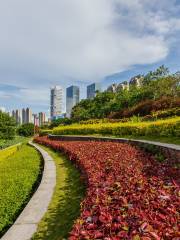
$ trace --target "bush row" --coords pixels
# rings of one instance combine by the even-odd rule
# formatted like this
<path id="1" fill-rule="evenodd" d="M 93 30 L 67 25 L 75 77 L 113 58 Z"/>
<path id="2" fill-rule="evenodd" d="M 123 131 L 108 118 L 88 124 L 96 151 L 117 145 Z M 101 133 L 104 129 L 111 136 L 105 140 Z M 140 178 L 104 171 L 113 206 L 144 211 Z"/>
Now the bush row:
<path id="1" fill-rule="evenodd" d="M 164 97 L 162 99 L 156 100 L 149 100 L 143 101 L 132 107 L 119 112 L 112 112 L 109 116 L 109 118 L 128 118 L 134 116 L 132 115 L 145 116 L 157 111 L 162 110 L 174 108 L 180 108 L 180 98 Z"/>
<path id="2" fill-rule="evenodd" d="M 130 122 L 124 123 L 114 123 L 92 124 L 84 124 L 86 125 L 75 124 L 68 126 L 64 126 L 58 127 L 53 129 L 52 134 L 59 135 L 78 135 L 99 134 L 107 135 L 122 136 L 128 135 L 139 136 L 145 136 L 149 135 L 158 136 L 176 136 L 176 137 L 180 136 L 180 117 L 179 117 L 169 119 L 150 122 L 144 122 L 134 123 Z"/>

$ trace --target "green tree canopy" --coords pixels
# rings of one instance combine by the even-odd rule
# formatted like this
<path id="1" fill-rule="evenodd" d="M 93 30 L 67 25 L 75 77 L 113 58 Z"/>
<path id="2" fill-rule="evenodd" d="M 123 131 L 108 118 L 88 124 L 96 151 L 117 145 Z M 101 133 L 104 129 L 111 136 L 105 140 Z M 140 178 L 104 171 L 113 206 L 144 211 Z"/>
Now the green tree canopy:
<path id="1" fill-rule="evenodd" d="M 16 125 L 14 118 L 10 117 L 7 113 L 2 113 L 4 112 L 0 111 L 0 139 L 13 139 L 15 135 Z"/>
<path id="2" fill-rule="evenodd" d="M 27 137 L 35 135 L 34 134 L 34 124 L 32 123 L 25 123 L 27 124 L 22 124 L 18 129 L 18 133 L 19 135 Z"/>

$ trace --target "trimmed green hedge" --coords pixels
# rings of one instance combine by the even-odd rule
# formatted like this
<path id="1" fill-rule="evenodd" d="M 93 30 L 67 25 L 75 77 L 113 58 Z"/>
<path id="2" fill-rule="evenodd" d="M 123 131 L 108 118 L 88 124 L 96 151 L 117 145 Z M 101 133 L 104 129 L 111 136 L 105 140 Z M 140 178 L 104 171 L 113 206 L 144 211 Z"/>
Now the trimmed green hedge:
<path id="1" fill-rule="evenodd" d="M 84 124 L 86 125 L 75 124 L 68 126 L 64 126 L 58 127 L 53 129 L 52 134 L 57 135 L 78 135 L 99 134 L 109 135 L 120 136 L 130 135 L 137 136 L 150 136 L 148 135 L 157 136 L 170 136 L 179 137 L 180 135 L 180 117 L 175 117 L 177 118 L 172 118 L 170 119 L 147 122 L 142 122 L 134 123 L 130 122 L 124 123 L 113 123 L 91 124 Z"/>
<path id="2" fill-rule="evenodd" d="M 0 151 L 0 237 L 4 232 L 15 220 L 21 211 L 24 206 L 28 201 L 35 187 L 40 175 L 41 171 L 41 158 L 39 153 L 32 147 L 24 144 L 20 146 L 13 146 L 4 150 Z"/>
<path id="3" fill-rule="evenodd" d="M 46 129 L 48 130 L 40 130 L 39 135 L 40 136 L 45 136 L 49 134 L 52 134 L 52 130 Z"/>

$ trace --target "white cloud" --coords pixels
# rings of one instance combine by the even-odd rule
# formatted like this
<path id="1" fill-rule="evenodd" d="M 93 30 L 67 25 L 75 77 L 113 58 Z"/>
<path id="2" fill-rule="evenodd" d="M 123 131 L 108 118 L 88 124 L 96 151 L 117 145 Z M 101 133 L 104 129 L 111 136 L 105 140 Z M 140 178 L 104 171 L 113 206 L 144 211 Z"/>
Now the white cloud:
<path id="1" fill-rule="evenodd" d="M 156 62 L 166 57 L 169 49 L 168 34 L 180 29 L 180 19 L 174 15 L 170 15 L 167 11 L 174 13 L 175 9 L 175 2 L 166 0 L 162 1 L 155 0 L 151 1 L 143 0 L 49 0 L 40 0 L 36 1 L 30 0 L 7 0 L 0 2 L 0 29 L 1 33 L 0 44 L 0 82 L 6 80 L 7 83 L 14 84 L 18 81 L 22 86 L 29 86 L 33 84 L 43 84 L 47 85 L 51 82 L 59 80 L 63 84 L 63 79 L 73 78 L 83 80 L 99 79 L 114 72 L 125 70 L 135 64 L 143 64 Z"/>

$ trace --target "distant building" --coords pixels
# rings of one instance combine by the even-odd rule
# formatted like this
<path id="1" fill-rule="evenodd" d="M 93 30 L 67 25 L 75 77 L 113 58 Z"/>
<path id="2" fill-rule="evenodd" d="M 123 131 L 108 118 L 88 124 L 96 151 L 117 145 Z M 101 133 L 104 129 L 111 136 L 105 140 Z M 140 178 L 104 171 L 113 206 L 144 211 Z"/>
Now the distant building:
<path id="1" fill-rule="evenodd" d="M 13 109 L 11 115 L 16 121 L 16 111 L 14 110 Z"/>
<path id="2" fill-rule="evenodd" d="M 54 86 L 56 87 L 51 88 L 50 94 L 51 92 L 50 101 L 50 110 L 51 118 L 55 117 L 56 116 L 61 114 L 62 112 L 63 92 L 62 87 L 58 86 Z"/>
<path id="3" fill-rule="evenodd" d="M 129 90 L 129 83 L 126 81 L 123 82 L 118 84 L 116 90 L 117 91 L 124 90 L 126 90 L 124 89 Z"/>
<path id="4" fill-rule="evenodd" d="M 101 91 L 100 83 L 94 83 L 92 84 L 87 86 L 87 97 L 88 99 L 92 99 L 96 96 L 96 92 L 99 91 Z"/>
<path id="5" fill-rule="evenodd" d="M 16 122 L 18 125 L 22 124 L 22 114 L 21 110 L 17 109 L 15 112 L 15 118 Z"/>
<path id="6" fill-rule="evenodd" d="M 22 123 L 25 124 L 26 122 L 26 109 L 23 108 L 22 111 Z"/>
<path id="7" fill-rule="evenodd" d="M 33 122 L 35 126 L 39 126 L 39 119 L 37 114 L 33 114 Z"/>
<path id="8" fill-rule="evenodd" d="M 136 86 L 137 87 L 141 87 L 142 86 L 144 77 L 142 75 L 138 75 L 130 79 L 129 84 L 130 85 Z"/>
<path id="9" fill-rule="evenodd" d="M 26 108 L 26 123 L 32 123 L 33 122 L 32 117 L 32 112 L 30 108 Z"/>
<path id="10" fill-rule="evenodd" d="M 46 117 L 45 113 L 41 112 L 39 114 L 39 126 L 43 126 L 44 125 L 46 121 Z"/>
<path id="11" fill-rule="evenodd" d="M 107 92 L 110 92 L 115 93 L 117 90 L 117 86 L 118 88 L 117 83 L 116 85 L 115 83 L 111 85 L 107 88 Z"/>
<path id="12" fill-rule="evenodd" d="M 67 88 L 66 91 L 66 116 L 69 117 L 70 117 L 72 109 L 79 101 L 79 87 L 75 86 L 71 86 Z"/>

